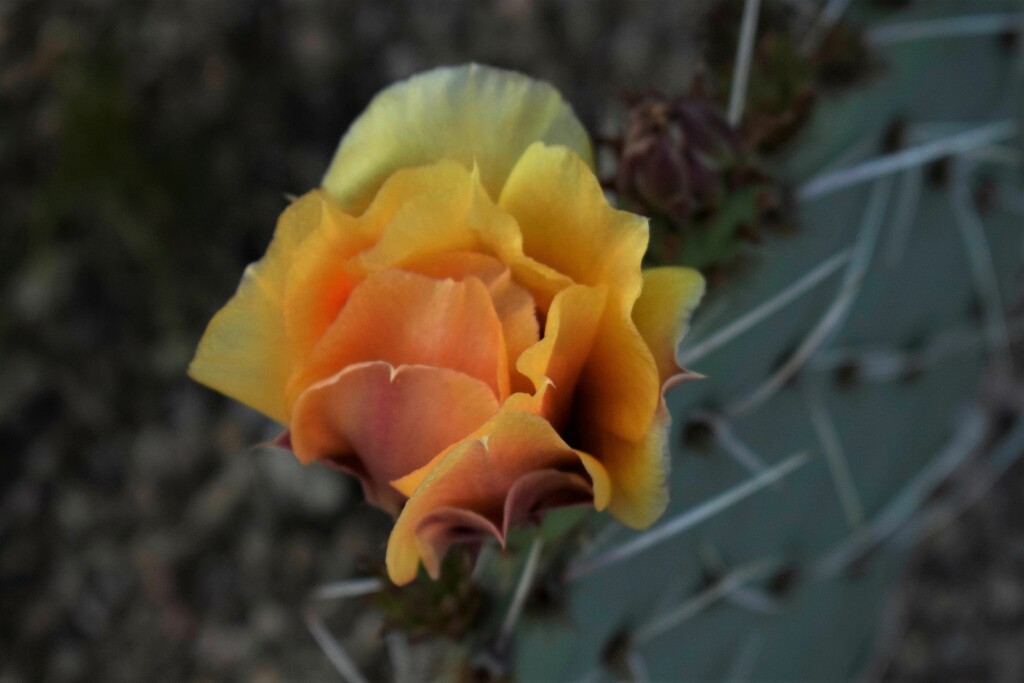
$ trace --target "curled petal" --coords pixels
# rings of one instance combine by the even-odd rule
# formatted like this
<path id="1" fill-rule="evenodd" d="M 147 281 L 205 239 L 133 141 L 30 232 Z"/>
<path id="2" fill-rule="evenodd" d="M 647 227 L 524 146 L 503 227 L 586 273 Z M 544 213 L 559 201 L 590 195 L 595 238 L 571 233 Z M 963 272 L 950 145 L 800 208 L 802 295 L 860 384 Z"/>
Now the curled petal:
<path id="1" fill-rule="evenodd" d="M 301 461 L 327 460 L 359 477 L 368 501 L 397 516 L 405 497 L 388 483 L 422 466 L 450 445 L 467 437 L 493 416 L 499 404 L 489 386 L 478 379 L 449 369 L 414 365 L 395 367 L 380 361 L 351 365 L 333 377 L 312 385 L 300 396 L 294 407 L 290 435 L 292 448 Z"/>
<path id="2" fill-rule="evenodd" d="M 545 511 L 554 508 L 582 504 L 591 504 L 594 499 L 593 485 L 583 476 L 574 472 L 566 472 L 555 469 L 544 469 L 525 474 L 515 481 L 505 499 L 502 534 L 498 539 L 503 541 L 512 527 L 524 524 L 539 524 Z"/>
<path id="3" fill-rule="evenodd" d="M 556 295 L 551 305 L 546 322 L 544 338 L 526 350 L 518 360 L 517 369 L 534 383 L 534 392 L 530 395 L 519 395 L 511 397 L 509 409 L 533 412 L 545 416 L 558 430 L 566 424 L 581 370 L 589 355 L 606 305 L 607 290 L 604 286 L 597 288 L 580 285 L 571 285 Z"/>
<path id="4" fill-rule="evenodd" d="M 477 250 L 482 241 L 469 224 L 469 215 L 475 201 L 478 182 L 468 169 L 455 162 L 444 160 L 426 167 L 402 170 L 385 183 L 371 207 L 361 218 L 366 230 L 376 234 L 377 242 L 357 258 L 357 265 L 367 272 L 403 266 L 407 261 L 448 252 Z"/>
<path id="5" fill-rule="evenodd" d="M 531 145 L 514 168 L 498 204 L 516 218 L 523 234 L 523 253 L 571 277 L 576 283 L 608 287 L 607 302 L 580 383 L 576 410 L 589 425 L 602 425 L 624 440 L 641 440 L 653 420 L 661 384 L 653 355 L 631 319 L 632 309 L 642 290 L 641 263 L 649 237 L 646 219 L 610 207 L 595 176 L 579 158 L 566 148 Z"/>
<path id="6" fill-rule="evenodd" d="M 574 411 L 577 418 L 590 427 L 586 432 L 603 429 L 626 441 L 640 441 L 647 432 L 658 408 L 662 386 L 652 352 L 629 316 L 609 305 L 605 311 L 597 332 L 591 353 L 581 374 Z M 601 456 L 601 452 L 594 449 L 584 440 L 584 447 Z"/>
<path id="7" fill-rule="evenodd" d="M 478 543 L 493 537 L 503 543 L 511 527 L 526 523 L 539 523 L 544 511 L 551 508 L 590 503 L 594 499 L 591 484 L 580 474 L 547 469 L 525 474 L 512 485 L 505 500 L 502 523 L 500 527 L 482 514 L 461 508 L 447 507 L 434 510 L 424 516 L 416 526 L 416 536 L 424 565 L 432 576 L 437 577 L 442 560 L 450 547 L 457 543 Z"/>
<path id="8" fill-rule="evenodd" d="M 452 545 L 460 543 L 477 543 L 489 538 L 502 538 L 502 532 L 492 521 L 482 514 L 465 509 L 453 507 L 444 507 L 432 511 L 419 522 L 416 529 L 417 542 L 424 565 L 435 579 L 439 576 L 441 563 L 448 550 Z"/>
<path id="9" fill-rule="evenodd" d="M 647 221 L 643 217 L 614 209 L 609 204 L 595 175 L 583 160 L 567 147 L 550 147 L 537 142 L 529 147 L 513 169 L 499 200 L 499 206 L 515 218 L 522 233 L 524 254 L 579 283 L 594 286 L 608 284 L 613 290 L 612 298 L 628 311 L 641 289 L 640 265 L 649 239 Z"/>
<path id="10" fill-rule="evenodd" d="M 696 307 L 704 293 L 705 286 L 703 278 L 695 269 L 676 267 L 662 267 L 643 271 L 643 288 L 632 312 L 632 317 L 640 334 L 652 351 L 662 383 L 680 371 L 675 359 L 676 348 L 685 333 L 691 313 Z"/>
<path id="11" fill-rule="evenodd" d="M 360 213 L 383 182 L 398 169 L 431 164 L 443 159 L 454 160 L 469 168 L 478 163 L 483 184 L 492 197 L 498 196 L 513 165 L 531 143 L 538 140 L 570 147 L 585 160 L 592 159 L 588 135 L 560 94 L 551 86 L 516 73 L 475 65 L 435 69 L 394 85 L 378 94 L 345 135 L 321 184 L 347 208 Z"/>
<path id="12" fill-rule="evenodd" d="M 450 509 L 465 510 L 486 520 L 492 526 L 476 525 L 473 534 L 487 532 L 503 540 L 507 524 L 515 522 L 515 515 L 531 515 L 553 505 L 582 502 L 581 482 L 586 483 L 593 497 L 594 481 L 588 482 L 582 476 L 588 466 L 599 470 L 601 464 L 592 459 L 583 464 L 580 456 L 568 446 L 545 419 L 528 413 L 500 413 L 489 426 L 485 436 L 468 440 L 450 451 L 427 475 L 411 496 L 397 521 L 388 544 L 387 561 L 389 575 L 397 585 L 412 581 L 421 559 L 431 574 L 437 576 L 440 557 L 438 539 L 450 538 L 449 531 L 461 532 L 457 523 L 447 531 L 439 530 L 433 513 Z M 575 475 L 571 477 L 536 476 L 543 471 Z M 446 511 L 441 517 L 447 524 L 454 520 Z M 529 478 L 515 487 L 528 474 Z"/>
<path id="13" fill-rule="evenodd" d="M 670 418 L 664 402 L 664 392 L 675 384 L 696 377 L 682 372 L 675 362 L 675 349 L 685 330 L 690 315 L 704 292 L 704 280 L 692 269 L 668 267 L 645 271 L 643 290 L 632 311 L 636 333 L 653 352 L 653 368 L 642 355 L 631 356 L 635 382 L 643 381 L 655 404 L 654 416 L 637 438 L 634 432 L 614 431 L 613 426 L 629 425 L 635 430 L 642 426 L 643 416 L 629 410 L 637 405 L 620 405 L 619 421 L 594 422 L 603 426 L 588 433 L 584 440 L 585 447 L 600 457 L 612 482 L 612 492 L 609 510 L 623 523 L 634 528 L 646 528 L 662 514 L 668 501 L 666 481 L 669 464 L 667 442 Z M 630 369 L 629 355 L 622 350 L 618 366 L 611 355 L 617 346 L 610 344 L 597 350 L 591 360 L 588 381 L 599 380 L 597 386 L 612 387 L 629 380 L 623 372 Z M 616 409 L 613 397 L 629 395 L 627 390 L 606 395 L 606 403 L 590 403 L 592 415 Z M 630 344 L 636 344 L 635 334 L 625 327 L 620 327 Z M 627 349 L 626 343 L 617 348 Z"/>

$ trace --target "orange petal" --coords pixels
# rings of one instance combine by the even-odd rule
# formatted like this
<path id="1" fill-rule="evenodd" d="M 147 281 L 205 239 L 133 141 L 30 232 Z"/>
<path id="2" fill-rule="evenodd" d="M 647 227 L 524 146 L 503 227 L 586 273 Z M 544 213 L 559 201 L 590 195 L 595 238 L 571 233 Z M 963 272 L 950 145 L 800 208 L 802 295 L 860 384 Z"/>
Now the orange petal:
<path id="1" fill-rule="evenodd" d="M 643 288 L 631 314 L 639 332 L 653 353 L 662 384 L 680 371 L 675 359 L 676 348 L 685 333 L 689 318 L 704 293 L 704 280 L 695 269 L 676 267 L 662 267 L 643 271 Z"/>
<path id="2" fill-rule="evenodd" d="M 564 426 L 570 410 L 580 373 L 590 354 L 594 339 L 605 308 L 606 287 L 594 288 L 582 285 L 571 285 L 556 295 L 551 305 L 546 322 L 544 338 L 525 351 L 518 360 L 517 369 L 534 383 L 534 393 L 529 399 L 521 396 L 515 397 L 513 409 L 525 410 L 543 415 L 558 429 Z"/>
<path id="3" fill-rule="evenodd" d="M 425 257 L 406 264 L 402 269 L 440 279 L 449 278 L 460 281 L 470 277 L 475 277 L 487 285 L 502 326 L 510 368 L 514 368 L 521 354 L 539 340 L 539 325 L 536 305 L 529 291 L 515 282 L 508 268 L 493 256 L 472 252 L 453 252 Z M 520 380 L 517 372 L 512 378 L 512 391 L 525 390 L 530 385 Z"/>
<path id="4" fill-rule="evenodd" d="M 474 277 L 490 287 L 508 271 L 508 267 L 492 255 L 469 251 L 455 251 L 419 257 L 405 263 L 403 269 L 437 279 L 446 279 L 463 280 L 469 277 Z"/>
<path id="5" fill-rule="evenodd" d="M 511 527 L 524 524 L 536 524 L 540 522 L 544 511 L 558 507 L 590 503 L 594 497 L 590 483 L 579 474 L 551 469 L 543 469 L 525 474 L 515 481 L 506 495 L 500 528 L 485 515 L 462 508 L 446 507 L 435 509 L 424 515 L 416 527 L 416 537 L 423 564 L 433 578 L 438 578 L 442 561 L 450 546 L 457 543 L 478 543 L 493 537 L 503 543 Z"/>
<path id="6" fill-rule="evenodd" d="M 503 542 L 512 527 L 523 525 L 536 525 L 542 521 L 544 512 L 555 508 L 583 504 L 592 504 L 594 499 L 593 487 L 586 477 L 574 472 L 567 472 L 552 468 L 547 468 L 526 473 L 517 478 L 506 494 L 502 522 L 502 534 L 497 538 Z"/>
<path id="7" fill-rule="evenodd" d="M 297 364 L 306 358 L 334 320 L 354 288 L 363 277 L 347 263 L 355 254 L 370 245 L 368 239 L 361 233 L 358 220 L 334 210 L 331 222 L 326 222 L 322 229 L 309 236 L 296 251 L 285 288 L 283 314 L 290 349 Z"/>
<path id="8" fill-rule="evenodd" d="M 529 412 L 542 416 L 558 430 L 565 426 L 570 413 L 581 368 L 587 360 L 605 305 L 605 288 L 593 288 L 582 285 L 571 285 L 554 297 L 547 319 L 544 338 L 527 349 L 519 358 L 517 368 L 532 384 L 532 390 L 522 390 L 510 396 L 499 409 L 503 413 Z M 394 487 L 409 496 L 423 481 L 429 473 L 449 453 L 442 453 L 425 466 L 393 482 Z M 595 496 L 596 501 L 606 500 L 607 496 Z M 600 488 L 595 483 L 595 495 Z M 605 503 L 596 506 L 601 510 Z"/>
<path id="9" fill-rule="evenodd" d="M 424 565 L 434 579 L 439 578 L 441 562 L 450 547 L 457 543 L 467 543 L 480 542 L 489 538 L 502 538 L 502 532 L 492 521 L 483 515 L 466 509 L 449 507 L 435 509 L 423 517 L 417 526 L 416 537 Z M 413 572 L 415 576 L 415 566 Z"/>
<path id="10" fill-rule="evenodd" d="M 393 367 L 387 363 L 378 361 L 352 365 L 329 379 L 316 383 L 301 394 L 294 407 L 291 428 L 291 443 L 296 454 L 304 463 L 327 458 L 360 478 L 368 501 L 396 515 L 406 498 L 388 483 L 422 466 L 439 453 L 468 436 L 494 415 L 499 406 L 492 390 L 480 380 L 450 369 L 412 365 Z"/>
<path id="11" fill-rule="evenodd" d="M 612 485 L 610 476 L 606 468 L 597 458 L 577 449 L 576 453 L 590 479 L 593 491 L 593 505 L 599 511 L 604 510 L 610 503 L 612 492 Z"/>
<path id="12" fill-rule="evenodd" d="M 313 383 L 332 376 L 354 363 L 379 360 L 395 366 L 406 364 L 448 368 L 483 380 L 500 400 L 508 395 L 508 370 L 501 325 L 486 286 L 474 277 L 461 282 L 436 280 L 404 271 L 392 270 L 371 274 L 354 289 L 347 303 L 315 348 L 304 366 L 289 384 L 289 395 L 295 398 Z"/>
<path id="13" fill-rule="evenodd" d="M 446 547 L 441 542 L 459 531 L 457 523 L 467 516 L 461 513 L 458 519 L 452 518 L 449 510 L 465 511 L 488 522 L 473 526 L 469 537 L 476 538 L 482 533 L 490 533 L 502 540 L 507 524 L 516 522 L 515 517 L 537 515 L 545 506 L 582 502 L 581 483 L 592 489 L 582 476 L 581 457 L 566 444 L 545 419 L 528 413 L 508 413 L 495 417 L 486 436 L 469 440 L 454 449 L 433 468 L 408 501 L 397 521 L 388 544 L 387 564 L 390 577 L 398 585 L 414 579 L 421 558 L 430 574 L 437 575 L 441 554 Z M 552 477 L 538 472 L 576 475 L 572 477 Z M 588 462 L 591 467 L 599 467 L 597 462 Z"/>
<path id="14" fill-rule="evenodd" d="M 340 219 L 340 211 L 331 199 L 319 191 L 313 191 L 292 203 L 280 216 L 274 236 L 263 258 L 247 268 L 235 295 L 210 321 L 187 372 L 193 379 L 241 402 L 284 424 L 289 419 L 284 390 L 296 362 L 285 331 L 283 308 L 286 285 L 298 248 L 312 235 L 337 223 Z"/>

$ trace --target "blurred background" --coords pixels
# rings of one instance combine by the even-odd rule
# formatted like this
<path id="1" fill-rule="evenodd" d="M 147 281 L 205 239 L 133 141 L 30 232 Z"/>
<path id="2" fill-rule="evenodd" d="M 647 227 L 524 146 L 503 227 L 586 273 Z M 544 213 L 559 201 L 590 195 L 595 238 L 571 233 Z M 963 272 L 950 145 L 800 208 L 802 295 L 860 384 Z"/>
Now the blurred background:
<path id="1" fill-rule="evenodd" d="M 284 453 L 251 446 L 276 435 L 259 416 L 189 381 L 183 372 L 205 323 L 233 292 L 244 265 L 260 257 L 288 195 L 316 187 L 342 132 L 378 90 L 395 80 L 436 65 L 476 61 L 513 68 L 555 83 L 592 131 L 602 132 L 617 113 L 616 94 L 623 88 L 687 89 L 702 53 L 695 29 L 709 2 L 627 2 L 623 0 L 490 0 L 483 2 L 323 2 L 311 0 L 0 0 L 0 444 L 0 681 L 279 680 L 325 679 L 336 674 L 301 622 L 301 601 L 315 584 L 352 575 L 360 558 L 380 555 L 390 520 L 364 505 L 353 481 L 325 468 L 302 468 Z M 881 643 L 875 676 L 908 680 L 1024 680 L 1024 468 L 1019 461 L 992 494 L 918 549 L 899 591 L 889 639 Z M 379 623 L 352 615 L 355 629 L 374 630 Z"/>

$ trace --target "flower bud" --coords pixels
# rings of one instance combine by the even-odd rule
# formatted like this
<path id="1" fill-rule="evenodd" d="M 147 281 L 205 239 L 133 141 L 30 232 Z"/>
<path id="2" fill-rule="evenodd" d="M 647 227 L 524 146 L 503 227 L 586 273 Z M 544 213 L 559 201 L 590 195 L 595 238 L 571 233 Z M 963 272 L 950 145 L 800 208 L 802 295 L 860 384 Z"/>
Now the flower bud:
<path id="1" fill-rule="evenodd" d="M 737 163 L 742 151 L 739 138 L 710 99 L 698 93 L 671 98 L 659 93 L 649 93 L 639 96 L 628 96 L 627 102 L 630 106 L 615 183 L 617 191 L 651 215 L 665 215 L 680 223 L 711 213 L 720 203 L 725 191 L 725 173 Z"/>

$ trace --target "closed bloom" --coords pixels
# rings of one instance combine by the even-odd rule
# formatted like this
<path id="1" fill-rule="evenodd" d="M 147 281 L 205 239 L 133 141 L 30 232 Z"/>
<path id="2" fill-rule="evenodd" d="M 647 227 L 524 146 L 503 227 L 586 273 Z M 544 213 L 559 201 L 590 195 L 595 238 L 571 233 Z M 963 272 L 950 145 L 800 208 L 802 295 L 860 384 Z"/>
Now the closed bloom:
<path id="1" fill-rule="evenodd" d="M 630 97 L 627 102 L 630 107 L 616 181 L 616 190 L 649 213 L 668 216 L 681 223 L 712 211 L 725 195 L 725 171 L 735 165 L 742 152 L 740 141 L 711 100 L 699 93 L 671 98 L 655 92 Z"/>
<path id="2" fill-rule="evenodd" d="M 286 442 L 302 462 L 326 461 L 358 477 L 369 501 L 397 517 L 387 548 L 387 572 L 398 585 L 414 579 L 420 562 L 434 577 L 450 544 L 493 536 L 503 541 L 510 525 L 536 520 L 546 508 L 583 503 L 606 509 L 631 527 L 646 527 L 665 508 L 667 418 L 661 392 L 681 374 L 673 355 L 685 321 L 704 289 L 697 272 L 679 267 L 640 271 L 649 232 L 644 218 L 609 207 L 593 171 L 588 135 L 558 93 L 548 85 L 510 72 L 475 65 L 430 71 L 382 91 L 344 137 L 321 186 L 285 209 L 265 256 L 246 270 L 236 294 L 210 322 L 188 371 L 193 378 L 264 413 L 286 427 Z"/>

